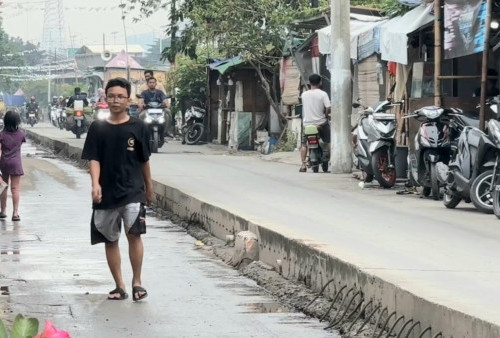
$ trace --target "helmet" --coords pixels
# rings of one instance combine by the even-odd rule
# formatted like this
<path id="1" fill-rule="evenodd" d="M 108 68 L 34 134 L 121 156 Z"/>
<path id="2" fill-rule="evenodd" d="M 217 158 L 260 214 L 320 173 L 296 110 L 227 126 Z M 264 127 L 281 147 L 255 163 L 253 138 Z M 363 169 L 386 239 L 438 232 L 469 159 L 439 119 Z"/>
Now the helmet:
<path id="1" fill-rule="evenodd" d="M 63 96 L 59 96 L 59 99 L 62 100 L 63 98 Z"/>

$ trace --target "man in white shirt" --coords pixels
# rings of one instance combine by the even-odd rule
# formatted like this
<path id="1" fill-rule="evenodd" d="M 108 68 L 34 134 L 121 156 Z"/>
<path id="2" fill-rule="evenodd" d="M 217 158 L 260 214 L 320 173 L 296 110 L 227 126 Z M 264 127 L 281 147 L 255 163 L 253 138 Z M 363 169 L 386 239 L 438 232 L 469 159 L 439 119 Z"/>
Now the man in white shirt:
<path id="1" fill-rule="evenodd" d="M 324 151 L 329 153 L 330 149 L 331 128 L 328 118 L 330 114 L 331 106 L 330 100 L 326 92 L 321 89 L 322 83 L 321 76 L 317 74 L 312 74 L 309 78 L 310 90 L 303 93 L 301 97 L 302 101 L 302 121 L 303 127 L 311 125 L 318 126 L 320 137 L 324 143 Z M 302 146 L 300 152 L 302 164 L 299 172 L 307 172 L 306 160 L 307 154 L 307 138 L 303 134 L 302 141 Z"/>

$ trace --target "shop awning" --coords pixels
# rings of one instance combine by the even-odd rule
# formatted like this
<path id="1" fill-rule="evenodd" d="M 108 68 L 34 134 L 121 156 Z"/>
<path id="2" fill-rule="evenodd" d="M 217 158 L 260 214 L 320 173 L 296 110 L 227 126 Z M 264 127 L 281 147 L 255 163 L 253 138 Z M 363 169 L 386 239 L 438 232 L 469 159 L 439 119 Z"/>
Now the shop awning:
<path id="1" fill-rule="evenodd" d="M 359 60 L 360 51 L 365 43 L 372 44 L 372 46 L 368 56 L 365 51 L 361 53 L 362 58 L 370 56 L 373 52 L 378 51 L 378 40 L 377 42 L 378 35 L 375 31 L 376 28 L 386 22 L 387 20 L 378 16 L 374 16 L 355 14 L 350 14 L 350 26 L 351 48 L 350 52 L 352 60 L 353 59 Z M 327 26 L 317 31 L 319 43 L 318 42 L 320 54 L 330 54 L 331 52 L 330 42 L 331 30 L 331 26 Z M 360 37 L 362 37 L 362 41 L 360 41 Z"/>
<path id="2" fill-rule="evenodd" d="M 408 34 L 416 31 L 434 20 L 434 15 L 432 14 L 433 4 L 419 6 L 406 13 L 405 15 L 393 18 L 380 27 L 380 48 L 381 56 L 383 60 L 396 62 L 402 64 L 408 64 Z"/>
<path id="3" fill-rule="evenodd" d="M 224 74 L 228 69 L 234 66 L 244 63 L 244 59 L 240 56 L 238 56 L 233 58 L 219 61 L 209 64 L 210 69 L 215 70 L 217 70 L 220 74 Z"/>

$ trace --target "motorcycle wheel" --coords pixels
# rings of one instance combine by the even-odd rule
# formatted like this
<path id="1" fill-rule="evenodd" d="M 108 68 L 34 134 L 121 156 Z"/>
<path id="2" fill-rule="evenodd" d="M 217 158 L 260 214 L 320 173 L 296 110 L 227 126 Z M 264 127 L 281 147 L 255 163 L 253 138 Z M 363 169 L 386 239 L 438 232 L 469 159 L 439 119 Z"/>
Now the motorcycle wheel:
<path id="1" fill-rule="evenodd" d="M 82 134 L 81 129 L 81 127 L 76 127 L 75 132 L 77 140 L 78 139 L 82 138 L 81 137 L 81 132 Z"/>
<path id="2" fill-rule="evenodd" d="M 189 145 L 193 145 L 199 142 L 201 138 L 203 135 L 204 129 L 204 125 L 201 123 L 193 123 L 188 129 L 186 135 L 186 143 Z"/>
<path id="3" fill-rule="evenodd" d="M 495 190 L 493 192 L 493 211 L 496 217 L 500 219 L 500 191 L 496 189 L 496 185 L 495 188 Z"/>
<path id="4" fill-rule="evenodd" d="M 159 138 L 158 131 L 154 131 L 152 141 L 151 140 L 152 144 L 151 150 L 153 153 L 157 153 L 158 152 Z"/>
<path id="5" fill-rule="evenodd" d="M 440 186 L 439 182 L 437 178 L 437 172 L 436 163 L 431 163 L 430 173 L 431 179 L 431 190 L 432 196 L 434 200 L 439 200 L 440 196 Z"/>
<path id="6" fill-rule="evenodd" d="M 29 123 L 32 128 L 34 126 L 34 122 L 31 118 L 29 122 Z"/>
<path id="7" fill-rule="evenodd" d="M 393 168 L 389 168 L 389 156 L 386 147 L 383 147 L 373 153 L 372 158 L 372 170 L 375 178 L 379 183 L 381 187 L 385 188 L 389 188 L 393 187 L 396 181 L 396 172 Z"/>
<path id="8" fill-rule="evenodd" d="M 494 198 L 490 189 L 490 185 L 493 178 L 493 170 L 488 170 L 477 177 L 472 184 L 470 192 L 470 197 L 475 207 L 479 210 L 485 213 L 490 214 L 494 212 L 493 207 Z"/>
<path id="9" fill-rule="evenodd" d="M 461 202 L 462 198 L 458 196 L 455 195 L 447 190 L 446 189 L 443 198 L 443 204 L 444 204 L 446 208 L 453 209 Z"/>
<path id="10" fill-rule="evenodd" d="M 314 173 L 318 173 L 319 171 L 319 165 L 316 165 L 312 167 L 312 169 Z"/>

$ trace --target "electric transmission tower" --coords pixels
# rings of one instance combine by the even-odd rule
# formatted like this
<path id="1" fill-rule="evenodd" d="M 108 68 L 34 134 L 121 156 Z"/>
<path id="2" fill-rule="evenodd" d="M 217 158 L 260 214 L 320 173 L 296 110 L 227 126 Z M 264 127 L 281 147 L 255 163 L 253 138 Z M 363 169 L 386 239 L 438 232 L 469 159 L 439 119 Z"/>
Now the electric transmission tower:
<path id="1" fill-rule="evenodd" d="M 41 43 L 41 49 L 46 50 L 49 54 L 65 57 L 66 39 L 65 28 L 64 13 L 63 0 L 45 0 L 45 10 L 43 32 Z"/>

